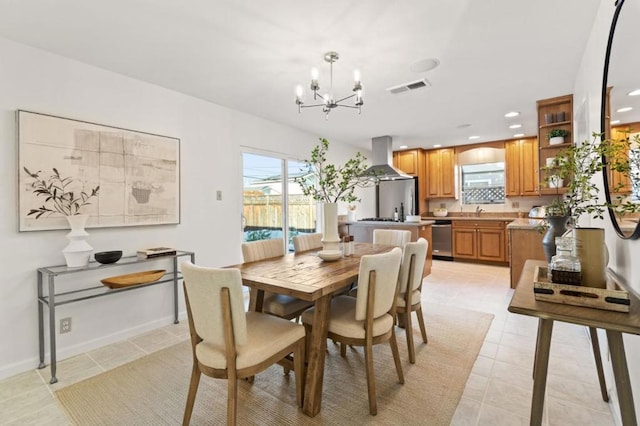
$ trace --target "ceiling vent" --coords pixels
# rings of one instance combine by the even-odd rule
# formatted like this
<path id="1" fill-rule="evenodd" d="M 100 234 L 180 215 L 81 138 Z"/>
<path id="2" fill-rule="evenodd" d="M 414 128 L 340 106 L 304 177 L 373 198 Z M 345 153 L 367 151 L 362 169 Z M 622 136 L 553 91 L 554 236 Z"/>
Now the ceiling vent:
<path id="1" fill-rule="evenodd" d="M 402 84 L 397 86 L 392 87 L 385 89 L 392 94 L 396 94 L 409 91 L 425 88 L 431 87 L 431 83 L 425 78 L 422 79 Z"/>

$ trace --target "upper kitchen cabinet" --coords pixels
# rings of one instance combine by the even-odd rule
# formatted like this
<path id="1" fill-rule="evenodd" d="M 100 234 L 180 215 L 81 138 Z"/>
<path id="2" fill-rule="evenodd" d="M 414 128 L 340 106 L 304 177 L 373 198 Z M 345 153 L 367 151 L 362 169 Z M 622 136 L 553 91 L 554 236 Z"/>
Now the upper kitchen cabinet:
<path id="1" fill-rule="evenodd" d="M 427 191 L 426 158 L 426 152 L 422 149 L 410 149 L 412 150 L 396 151 L 393 152 L 393 166 L 411 176 L 418 177 L 418 190 L 419 202 L 417 214 L 427 211 L 426 195 Z"/>
<path id="2" fill-rule="evenodd" d="M 573 98 L 572 94 L 558 97 L 540 100 L 537 101 L 538 123 L 539 163 L 542 167 L 547 164 L 547 159 L 554 158 L 557 153 L 564 148 L 568 147 L 572 144 L 573 120 Z M 540 194 L 553 194 L 566 192 L 566 187 L 562 186 L 559 188 L 551 188 L 542 186 L 540 190 Z M 539 180 L 541 183 L 545 181 L 545 172 L 541 170 Z M 563 141 L 555 138 L 557 134 L 566 134 Z M 552 170 L 547 173 L 553 173 Z"/>
<path id="3" fill-rule="evenodd" d="M 506 189 L 505 193 L 507 197 L 512 196 L 535 196 L 539 195 L 539 179 L 538 175 L 539 167 L 539 163 L 538 142 L 536 138 L 525 138 L 525 139 L 505 141 L 505 159 Z"/>
<path id="4" fill-rule="evenodd" d="M 632 192 L 631 180 L 628 173 L 624 173 L 609 169 L 608 170 L 608 177 L 609 189 L 614 195 L 628 194 Z M 620 140 L 632 138 L 636 134 L 640 133 L 640 121 L 611 127 L 611 140 Z M 625 155 L 629 155 L 626 152 Z"/>
<path id="5" fill-rule="evenodd" d="M 430 150 L 426 152 L 427 157 L 426 166 L 427 181 L 426 185 L 427 187 L 426 198 L 455 198 L 455 152 L 453 148 L 444 148 L 442 149 Z"/>

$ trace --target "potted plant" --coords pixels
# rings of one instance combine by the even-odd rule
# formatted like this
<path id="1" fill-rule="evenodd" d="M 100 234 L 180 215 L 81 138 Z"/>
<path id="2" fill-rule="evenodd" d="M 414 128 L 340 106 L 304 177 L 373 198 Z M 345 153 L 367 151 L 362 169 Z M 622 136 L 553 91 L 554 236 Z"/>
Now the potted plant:
<path id="1" fill-rule="evenodd" d="M 569 132 L 563 129 L 556 128 L 551 130 L 550 131 L 547 136 L 549 140 L 549 144 L 552 145 L 563 144 L 565 141 L 565 137 L 569 136 Z"/>
<path id="2" fill-rule="evenodd" d="M 340 166 L 328 163 L 326 157 L 330 142 L 324 138 L 319 138 L 321 143 L 312 150 L 310 159 L 305 160 L 306 168 L 301 176 L 294 178 L 295 182 L 300 185 L 302 191 L 305 196 L 311 196 L 314 200 L 323 202 L 323 244 L 325 250 L 338 250 L 340 241 L 337 229 L 337 202 L 353 203 L 361 200 L 355 194 L 355 188 L 360 187 L 366 187 L 374 184 L 376 180 L 369 177 L 362 177 L 367 168 L 366 159 L 360 152 Z"/>
<path id="3" fill-rule="evenodd" d="M 79 267 L 86 266 L 93 249 L 86 241 L 88 234 L 84 229 L 88 216 L 80 213 L 82 208 L 91 204 L 90 200 L 99 194 L 99 185 L 86 192 L 83 185 L 79 184 L 78 180 L 70 177 L 63 177 L 56 168 L 52 168 L 52 174 L 47 177 L 41 177 L 42 171 L 32 172 L 24 166 L 24 171 L 33 179 L 31 183 L 32 192 L 38 197 L 46 197 L 43 206 L 28 211 L 27 216 L 33 216 L 38 219 L 44 216 L 57 215 L 65 216 L 71 228 L 71 232 L 66 237 L 71 241 L 63 251 L 68 267 Z"/>

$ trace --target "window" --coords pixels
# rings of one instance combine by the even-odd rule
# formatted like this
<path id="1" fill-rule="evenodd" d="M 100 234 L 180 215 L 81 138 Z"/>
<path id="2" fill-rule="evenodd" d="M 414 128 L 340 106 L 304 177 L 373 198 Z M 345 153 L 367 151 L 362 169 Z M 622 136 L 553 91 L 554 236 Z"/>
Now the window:
<path id="1" fill-rule="evenodd" d="M 462 175 L 462 204 L 496 204 L 505 202 L 505 162 L 496 162 L 494 163 L 488 163 L 461 165 Z"/>
<path id="2" fill-rule="evenodd" d="M 300 186 L 293 181 L 294 177 L 299 176 L 305 164 L 294 160 L 246 152 L 242 155 L 243 169 L 243 221 L 244 241 L 251 241 L 275 238 L 285 238 L 288 243 L 289 250 L 293 249 L 291 238 L 297 234 L 312 233 L 316 231 L 316 203 L 311 197 L 303 196 Z"/>

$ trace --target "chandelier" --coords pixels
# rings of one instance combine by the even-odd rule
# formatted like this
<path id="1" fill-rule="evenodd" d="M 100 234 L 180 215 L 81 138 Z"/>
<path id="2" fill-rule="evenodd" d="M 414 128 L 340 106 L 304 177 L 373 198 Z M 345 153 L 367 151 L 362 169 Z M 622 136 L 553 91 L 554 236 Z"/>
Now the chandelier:
<path id="1" fill-rule="evenodd" d="M 352 90 L 354 93 L 339 99 L 335 98 L 333 92 L 333 63 L 339 59 L 339 54 L 333 50 L 323 55 L 324 60 L 330 64 L 330 80 L 329 91 L 323 95 L 319 93 L 320 87 L 318 81 L 319 74 L 317 68 L 312 68 L 310 88 L 313 92 L 313 100 L 320 103 L 304 105 L 304 92 L 301 84 L 296 87 L 296 103 L 299 114 L 302 108 L 321 107 L 327 120 L 332 109 L 339 107 L 344 107 L 357 109 L 359 114 L 361 113 L 361 107 L 363 104 L 363 90 L 358 69 L 354 71 L 354 85 Z M 354 105 L 348 105 L 341 102 L 354 98 Z"/>

